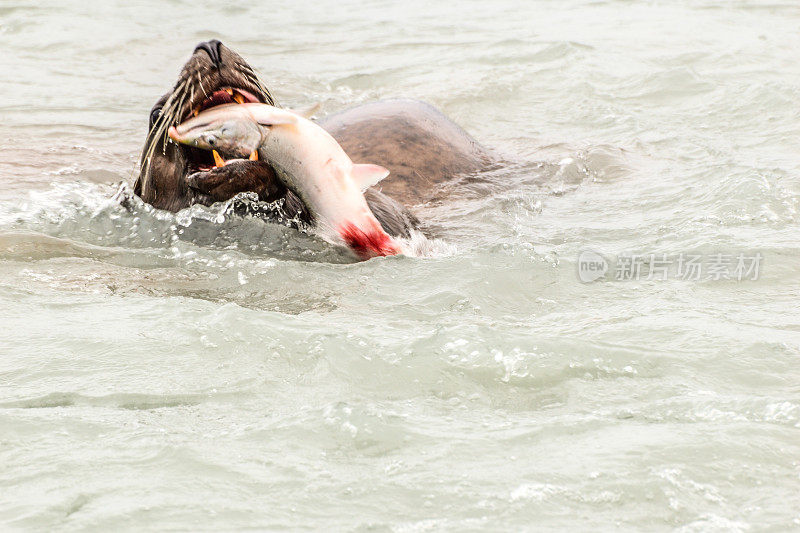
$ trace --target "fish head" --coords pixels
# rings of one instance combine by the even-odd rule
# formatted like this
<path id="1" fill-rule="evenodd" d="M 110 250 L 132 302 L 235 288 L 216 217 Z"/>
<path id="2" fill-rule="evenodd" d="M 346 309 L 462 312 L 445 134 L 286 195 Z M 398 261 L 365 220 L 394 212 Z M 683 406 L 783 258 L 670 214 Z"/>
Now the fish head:
<path id="1" fill-rule="evenodd" d="M 250 114 L 242 109 L 236 104 L 229 104 L 215 107 L 201 113 L 169 129 L 169 137 L 176 142 L 207 150 L 215 150 L 230 157 L 246 157 L 258 149 L 262 141 L 262 131 L 260 127 Z"/>

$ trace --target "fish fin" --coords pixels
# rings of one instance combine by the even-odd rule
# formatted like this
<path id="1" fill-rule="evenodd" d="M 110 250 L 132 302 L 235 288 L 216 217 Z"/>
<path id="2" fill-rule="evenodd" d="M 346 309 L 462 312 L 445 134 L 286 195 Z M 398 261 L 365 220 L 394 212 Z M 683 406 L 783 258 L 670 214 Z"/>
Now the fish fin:
<path id="1" fill-rule="evenodd" d="M 277 108 L 260 104 L 242 104 L 248 106 L 247 108 L 253 118 L 258 124 L 266 126 L 283 125 L 296 124 L 299 118 L 297 114 L 289 110 Z"/>
<path id="2" fill-rule="evenodd" d="M 371 164 L 353 164 L 351 174 L 353 179 L 356 184 L 362 191 L 376 184 L 389 175 L 390 171 L 382 166 Z"/>
<path id="3" fill-rule="evenodd" d="M 313 105 L 309 107 L 302 109 L 291 109 L 292 112 L 305 118 L 309 119 L 313 118 L 311 117 L 320 110 L 322 106 L 321 103 L 318 102 Z"/>

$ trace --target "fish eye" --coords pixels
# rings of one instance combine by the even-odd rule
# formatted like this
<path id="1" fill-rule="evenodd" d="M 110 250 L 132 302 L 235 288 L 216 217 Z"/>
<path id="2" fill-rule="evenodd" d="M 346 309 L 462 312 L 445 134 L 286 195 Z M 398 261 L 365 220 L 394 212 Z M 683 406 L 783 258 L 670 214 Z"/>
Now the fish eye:
<path id="1" fill-rule="evenodd" d="M 210 135 L 208 137 L 207 135 L 206 141 L 208 145 L 213 147 L 216 146 L 217 142 L 216 136 Z"/>
<path id="2" fill-rule="evenodd" d="M 150 117 L 150 124 L 151 128 L 154 125 L 161 115 L 162 111 L 162 106 L 156 106 L 151 110 Z"/>

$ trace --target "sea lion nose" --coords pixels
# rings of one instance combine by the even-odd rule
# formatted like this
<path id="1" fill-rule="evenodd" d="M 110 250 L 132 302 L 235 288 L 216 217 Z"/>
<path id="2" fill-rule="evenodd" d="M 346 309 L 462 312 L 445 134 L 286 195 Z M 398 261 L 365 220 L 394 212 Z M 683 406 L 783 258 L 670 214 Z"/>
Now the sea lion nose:
<path id="1" fill-rule="evenodd" d="M 209 56 L 216 67 L 219 68 L 221 64 L 221 48 L 222 44 L 218 39 L 213 39 L 208 41 L 199 43 L 194 50 L 195 54 L 199 50 L 205 51 Z"/>

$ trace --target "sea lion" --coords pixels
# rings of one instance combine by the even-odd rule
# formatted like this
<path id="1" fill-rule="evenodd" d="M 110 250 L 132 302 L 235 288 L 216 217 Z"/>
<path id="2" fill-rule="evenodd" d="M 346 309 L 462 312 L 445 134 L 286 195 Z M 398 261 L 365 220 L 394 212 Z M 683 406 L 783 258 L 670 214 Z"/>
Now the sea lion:
<path id="1" fill-rule="evenodd" d="M 261 200 L 270 202 L 283 198 L 283 209 L 288 218 L 307 219 L 302 202 L 282 185 L 267 162 L 246 160 L 217 167 L 210 152 L 172 142 L 167 135 L 168 129 L 195 113 L 221 104 L 255 102 L 275 105 L 274 99 L 254 71 L 243 58 L 217 40 L 200 43 L 182 69 L 173 89 L 162 96 L 151 109 L 148 136 L 140 158 L 140 173 L 134 184 L 134 193 L 156 208 L 177 211 L 195 203 L 208 204 L 229 199 L 241 192 L 255 192 Z M 367 104 L 325 117 L 319 122 L 341 145 L 355 162 L 368 161 L 389 168 L 391 175 L 365 192 L 367 203 L 388 234 L 405 237 L 420 223 L 407 207 L 425 201 L 438 186 L 458 176 L 484 169 L 493 162 L 493 157 L 462 129 L 430 105 L 412 100 L 394 100 Z"/>

